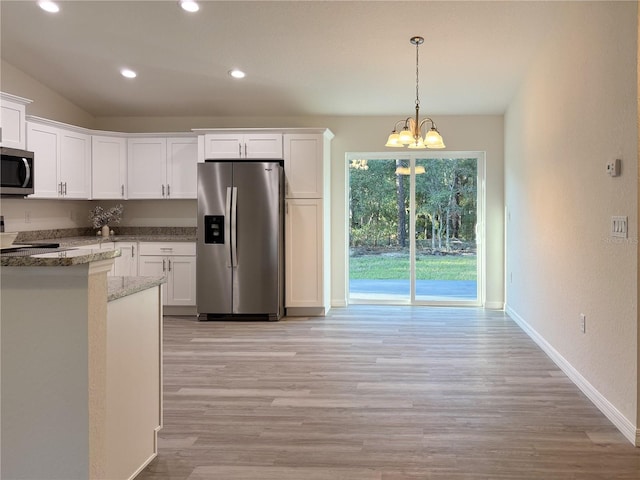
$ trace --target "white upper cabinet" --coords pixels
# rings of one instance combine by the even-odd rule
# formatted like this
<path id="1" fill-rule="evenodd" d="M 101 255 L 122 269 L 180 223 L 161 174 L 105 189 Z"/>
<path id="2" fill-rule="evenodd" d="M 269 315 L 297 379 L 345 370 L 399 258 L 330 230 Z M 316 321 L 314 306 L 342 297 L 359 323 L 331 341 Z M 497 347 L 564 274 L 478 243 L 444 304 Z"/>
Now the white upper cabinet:
<path id="1" fill-rule="evenodd" d="M 127 143 L 126 138 L 92 135 L 92 199 L 125 199 L 127 190 L 127 175 L 126 171 L 127 165 Z"/>
<path id="2" fill-rule="evenodd" d="M 324 173 L 323 169 L 324 165 L 323 159 L 324 135 L 320 134 L 284 134 L 284 167 L 286 182 L 286 198 L 323 198 Z"/>
<path id="3" fill-rule="evenodd" d="M 26 149 L 26 121 L 25 117 L 26 105 L 32 102 L 30 100 L 0 92 L 0 126 L 1 130 L 0 145 L 11 148 L 22 149 Z"/>
<path id="4" fill-rule="evenodd" d="M 205 159 L 283 159 L 283 135 L 280 133 L 255 133 L 213 133 L 205 135 Z"/>
<path id="5" fill-rule="evenodd" d="M 166 138 L 150 138 L 128 138 L 128 199 L 157 199 L 166 198 Z"/>
<path id="6" fill-rule="evenodd" d="M 143 138 L 128 138 L 128 199 L 145 199 L 196 198 L 197 178 L 196 174 L 197 156 L 197 139 L 193 137 L 145 137 Z"/>
<path id="7" fill-rule="evenodd" d="M 91 187 L 91 136 L 69 126 L 60 126 L 49 122 L 41 123 L 36 120 L 27 122 L 27 149 L 33 151 L 36 158 L 34 172 L 35 192 L 30 198 L 50 198 L 89 199 Z"/>
<path id="8" fill-rule="evenodd" d="M 197 138 L 193 137 L 179 137 L 175 138 L 167 138 L 167 198 L 178 199 L 193 199 L 197 198 Z"/>

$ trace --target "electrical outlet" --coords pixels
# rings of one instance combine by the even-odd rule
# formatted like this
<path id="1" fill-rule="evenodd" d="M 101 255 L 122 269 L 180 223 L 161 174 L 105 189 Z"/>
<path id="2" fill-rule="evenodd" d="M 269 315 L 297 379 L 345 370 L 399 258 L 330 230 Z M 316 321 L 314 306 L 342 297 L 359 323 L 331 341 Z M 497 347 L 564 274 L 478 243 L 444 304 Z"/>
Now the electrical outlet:
<path id="1" fill-rule="evenodd" d="M 611 216 L 611 237 L 627 238 L 628 228 L 628 216 Z"/>
<path id="2" fill-rule="evenodd" d="M 586 315 L 584 314 L 580 314 L 580 330 L 582 334 L 586 333 Z"/>
<path id="3" fill-rule="evenodd" d="M 616 177 L 620 175 L 621 169 L 621 161 L 620 159 L 616 159 L 612 161 L 607 163 L 606 169 L 608 174 L 612 177 Z"/>
<path id="4" fill-rule="evenodd" d="M 24 222 L 27 223 L 31 223 L 31 212 L 29 211 L 25 211 L 25 217 Z"/>

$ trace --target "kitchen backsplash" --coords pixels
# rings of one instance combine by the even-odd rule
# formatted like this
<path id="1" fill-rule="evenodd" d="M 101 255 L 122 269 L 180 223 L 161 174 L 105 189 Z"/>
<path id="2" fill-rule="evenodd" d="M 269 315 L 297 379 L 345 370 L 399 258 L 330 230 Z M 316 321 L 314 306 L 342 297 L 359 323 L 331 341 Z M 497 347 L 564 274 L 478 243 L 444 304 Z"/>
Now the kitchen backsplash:
<path id="1" fill-rule="evenodd" d="M 89 212 L 99 204 L 106 209 L 121 203 L 124 207 L 121 224 L 112 226 L 117 228 L 132 227 L 196 227 L 197 205 L 196 200 L 139 200 L 105 201 L 71 200 L 20 199 L 2 198 L 0 202 L 0 214 L 4 216 L 5 222 L 5 231 L 10 232 L 22 232 L 48 230 L 81 229 L 90 227 Z"/>

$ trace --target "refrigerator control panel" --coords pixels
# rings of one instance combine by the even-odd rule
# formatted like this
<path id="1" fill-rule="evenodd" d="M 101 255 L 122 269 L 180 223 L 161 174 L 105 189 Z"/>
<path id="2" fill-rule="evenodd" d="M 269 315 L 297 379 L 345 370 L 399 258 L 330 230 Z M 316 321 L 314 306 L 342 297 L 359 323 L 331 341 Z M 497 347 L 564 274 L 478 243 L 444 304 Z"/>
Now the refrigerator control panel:
<path id="1" fill-rule="evenodd" d="M 224 215 L 204 215 L 204 223 L 205 227 L 204 234 L 204 243 L 209 244 L 224 244 Z"/>

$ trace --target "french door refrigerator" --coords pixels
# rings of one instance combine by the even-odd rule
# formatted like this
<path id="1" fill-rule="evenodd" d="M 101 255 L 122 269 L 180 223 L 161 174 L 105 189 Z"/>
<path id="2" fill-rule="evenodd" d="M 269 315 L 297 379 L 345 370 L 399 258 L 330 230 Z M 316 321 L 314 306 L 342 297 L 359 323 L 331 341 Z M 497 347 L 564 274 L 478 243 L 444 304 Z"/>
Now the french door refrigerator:
<path id="1" fill-rule="evenodd" d="M 196 299 L 198 315 L 201 320 L 229 317 L 262 318 L 277 320 L 283 315 L 284 306 L 284 238 L 283 216 L 284 194 L 284 175 L 281 161 L 256 161 L 208 160 L 198 164 L 197 261 L 197 284 Z"/>

